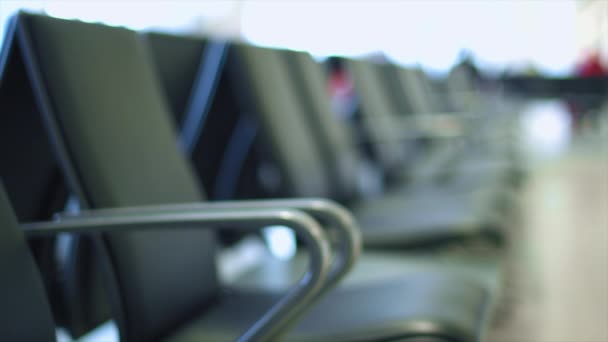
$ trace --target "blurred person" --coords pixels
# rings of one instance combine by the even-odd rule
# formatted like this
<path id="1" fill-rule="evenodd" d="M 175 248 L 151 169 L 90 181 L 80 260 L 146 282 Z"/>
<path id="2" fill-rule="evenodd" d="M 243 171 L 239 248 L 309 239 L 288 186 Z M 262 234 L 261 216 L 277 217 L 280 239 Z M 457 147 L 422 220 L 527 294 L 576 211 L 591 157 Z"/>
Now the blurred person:
<path id="1" fill-rule="evenodd" d="M 573 130 L 577 131 L 588 124 L 592 124 L 595 120 L 595 114 L 605 100 L 604 96 L 587 96 L 569 99 L 568 103 L 572 117 Z M 608 67 L 606 62 L 602 61 L 600 54 L 596 49 L 587 54 L 582 58 L 581 62 L 576 65 L 574 69 L 574 76 L 581 79 L 593 79 L 608 78 Z"/>
<path id="2" fill-rule="evenodd" d="M 333 56 L 328 58 L 327 64 L 329 77 L 328 82 L 328 90 L 333 112 L 340 120 L 353 120 L 355 115 L 358 103 L 356 92 L 354 87 L 354 83 L 351 76 L 345 67 L 342 58 Z"/>
<path id="3" fill-rule="evenodd" d="M 597 77 L 608 76 L 608 68 L 602 60 L 598 51 L 593 51 L 585 56 L 581 62 L 577 65 L 575 69 L 575 73 L 577 76 L 585 78 L 590 77 Z"/>

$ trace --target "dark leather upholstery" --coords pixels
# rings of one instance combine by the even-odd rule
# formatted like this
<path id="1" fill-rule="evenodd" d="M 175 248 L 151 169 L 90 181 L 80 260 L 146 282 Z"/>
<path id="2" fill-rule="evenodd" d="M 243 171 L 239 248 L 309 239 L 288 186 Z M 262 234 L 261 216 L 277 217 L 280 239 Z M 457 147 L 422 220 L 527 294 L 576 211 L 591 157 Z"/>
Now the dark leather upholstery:
<path id="1" fill-rule="evenodd" d="M 357 174 L 361 157 L 354 147 L 356 143 L 355 133 L 349 130 L 346 124 L 338 124 L 336 114 L 332 111 L 326 87 L 327 81 L 319 65 L 314 62 L 309 54 L 287 50 L 274 52 L 281 54 L 289 70 L 294 91 L 298 93 L 298 106 L 303 108 L 303 117 L 313 134 L 307 138 L 316 140 L 318 146 L 317 150 L 323 158 L 323 162 L 333 191 L 333 197 L 340 200 L 348 201 L 358 196 Z"/>
<path id="2" fill-rule="evenodd" d="M 475 325 L 484 310 L 484 296 L 480 296 L 480 289 L 461 278 L 437 274 L 427 273 L 415 277 L 376 282 L 338 288 L 332 296 L 321 300 L 294 328 L 284 340 L 295 341 L 369 341 L 386 340 L 413 337 L 412 331 L 427 331 L 428 335 L 448 339 L 456 337 L 454 341 L 475 340 L 477 336 L 470 335 L 470 327 Z M 186 325 L 174 335 L 168 341 L 227 341 L 237 337 L 230 331 L 237 331 L 259 314 L 259 308 L 268 306 L 277 296 L 270 294 L 253 296 L 245 290 L 240 290 L 228 300 L 215 307 L 205 316 Z M 449 284 L 449 281 L 458 281 L 458 284 Z"/>
<path id="3" fill-rule="evenodd" d="M 240 76 L 249 94 L 250 103 L 242 111 L 252 113 L 259 122 L 266 141 L 270 142 L 273 154 L 284 173 L 292 193 L 304 197 L 316 196 L 323 197 L 328 197 L 330 187 L 323 168 L 323 162 L 308 134 L 301 107 L 296 105 L 297 101 L 291 88 L 290 81 L 283 72 L 274 68 L 281 63 L 279 57 L 269 49 L 256 48 L 242 44 L 233 44 L 232 49 L 233 57 L 241 63 Z"/>
<path id="4" fill-rule="evenodd" d="M 393 109 L 387 95 L 379 85 L 381 84 L 377 74 L 373 73 L 373 66 L 363 61 L 351 59 L 347 59 L 346 64 L 351 75 L 356 89 L 361 99 L 359 102 L 359 110 L 364 128 L 371 142 L 370 146 L 377 161 L 385 171 L 389 178 L 403 173 L 403 171 L 406 160 L 401 138 L 402 133 L 400 127 L 394 117 Z"/>
<path id="5" fill-rule="evenodd" d="M 18 228 L 16 218 L 2 184 L 0 184 L 0 274 L 1 278 L 0 285 L 0 336 L 7 341 L 55 341 L 55 327 L 47 298 L 36 265 L 24 238 L 23 234 Z"/>
<path id="6" fill-rule="evenodd" d="M 68 195 L 68 191 L 55 159 L 26 71 L 20 46 L 14 42 L 17 21 L 13 17 L 7 26 L 5 39 L 0 54 L 0 127 L 0 178 L 5 184 L 6 191 L 18 220 L 24 222 L 49 219 L 56 212 L 64 208 Z M 58 292 L 61 277 L 57 277 L 57 267 L 54 247 L 56 241 L 54 237 L 39 237 L 28 241 L 53 307 L 57 324 L 63 325 L 66 321 L 65 313 L 60 308 L 59 302 L 65 298 Z"/>
<path id="7" fill-rule="evenodd" d="M 221 47 L 218 42 L 210 42 L 206 38 L 154 32 L 141 35 L 144 41 L 160 79 L 177 126 L 179 127 L 184 150 L 188 153 L 200 182 L 206 190 L 209 199 L 213 200 L 233 198 L 236 187 L 236 179 L 230 175 L 239 173 L 239 160 L 234 161 L 225 153 L 238 117 L 229 114 L 236 112 L 236 102 L 223 89 L 232 87 L 229 77 L 218 77 L 215 93 L 211 100 L 201 99 L 206 95 L 198 93 L 201 83 L 207 85 L 216 75 L 206 74 L 204 78 L 200 77 L 199 69 L 203 68 L 210 54 L 216 53 Z M 185 125 L 191 125 L 201 123 L 201 129 L 198 135 L 184 138 Z M 203 102 L 209 106 L 204 109 L 198 108 Z M 190 145 L 190 139 L 196 140 L 196 144 Z M 232 232 L 223 232 L 224 235 Z M 216 61 L 221 64 L 223 60 Z"/>
<path id="8" fill-rule="evenodd" d="M 191 88 L 194 83 L 201 60 L 201 58 L 207 44 L 206 40 L 196 37 L 178 36 L 162 33 L 150 32 L 142 35 L 147 47 L 150 51 L 149 55 L 153 62 L 158 73 L 164 91 L 167 95 L 167 101 L 178 122 L 182 122 L 191 92 Z M 175 53 L 176 49 L 180 53 Z"/>
<path id="9" fill-rule="evenodd" d="M 391 247 L 412 247 L 457 240 L 478 235 L 488 225 L 495 223 L 491 217 L 486 217 L 484 212 L 468 201 L 468 194 L 458 195 L 450 195 L 442 191 L 435 192 L 428 188 L 417 197 L 410 201 L 401 194 L 394 196 L 387 196 L 378 201 L 363 201 L 353 206 L 353 211 L 359 223 L 365 227 L 362 231 L 364 244 L 370 248 Z"/>
<path id="10" fill-rule="evenodd" d="M 3 113 L 0 117 L 0 156 L 3 160 L 0 164 L 0 175 L 4 181 L 8 193 L 19 220 L 28 221 L 47 219 L 57 210 L 62 208 L 67 197 L 67 192 L 56 163 L 33 94 L 23 63 L 21 52 L 17 45 L 8 41 L 3 44 L 3 50 L 6 60 L 4 64 L 0 66 L 0 105 Z M 39 157 L 31 158 L 32 154 Z M 27 135 L 22 133 L 28 131 Z"/>
<path id="11" fill-rule="evenodd" d="M 129 30 L 55 19 L 34 15 L 20 15 L 31 39 L 36 59 L 42 73 L 45 88 L 53 104 L 52 111 L 61 125 L 65 140 L 84 188 L 91 204 L 97 208 L 200 201 L 202 197 L 188 164 L 177 151 L 177 143 L 158 81 L 136 34 Z M 139 340 L 147 340 L 168 330 L 215 297 L 218 289 L 214 258 L 215 248 L 214 239 L 209 231 L 159 231 L 129 234 L 106 234 L 105 239 L 122 291 L 129 337 Z"/>

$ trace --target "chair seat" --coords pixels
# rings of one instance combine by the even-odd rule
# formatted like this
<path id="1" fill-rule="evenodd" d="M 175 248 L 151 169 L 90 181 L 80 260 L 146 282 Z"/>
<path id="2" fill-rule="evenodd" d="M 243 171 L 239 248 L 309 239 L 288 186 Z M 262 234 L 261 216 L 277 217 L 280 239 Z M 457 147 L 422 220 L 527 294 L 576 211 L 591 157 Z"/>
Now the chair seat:
<path id="1" fill-rule="evenodd" d="M 450 336 L 449 341 L 475 341 L 480 334 L 480 328 L 488 298 L 487 291 L 481 286 L 460 276 L 434 273 L 412 275 L 380 282 L 367 283 L 357 286 L 339 287 L 319 302 L 292 330 L 283 340 L 290 341 L 368 341 L 372 340 L 428 336 L 435 338 L 428 341 L 444 341 L 441 337 Z M 168 338 L 168 341 L 232 341 L 267 308 L 276 300 L 277 294 L 252 290 L 239 290 L 232 293 L 228 292 L 218 301 L 217 305 L 203 316 L 194 319 L 184 325 Z"/>
<path id="2" fill-rule="evenodd" d="M 414 189 L 432 186 L 440 187 L 446 191 L 477 191 L 491 188 L 498 189 L 505 189 L 508 185 L 508 168 L 503 164 L 484 159 L 480 160 L 470 158 L 465 162 L 460 162 L 451 167 L 449 171 L 439 170 L 434 170 L 432 178 L 425 175 L 420 176 L 411 180 L 409 186 L 403 189 L 415 188 Z"/>
<path id="3" fill-rule="evenodd" d="M 485 229 L 497 226 L 498 213 L 486 203 L 472 200 L 472 194 L 463 192 L 448 192 L 435 188 L 427 188 L 418 195 L 406 197 L 398 193 L 375 200 L 363 202 L 352 209 L 360 225 L 365 245 L 369 247 L 380 247 L 416 245 L 469 237 Z"/>

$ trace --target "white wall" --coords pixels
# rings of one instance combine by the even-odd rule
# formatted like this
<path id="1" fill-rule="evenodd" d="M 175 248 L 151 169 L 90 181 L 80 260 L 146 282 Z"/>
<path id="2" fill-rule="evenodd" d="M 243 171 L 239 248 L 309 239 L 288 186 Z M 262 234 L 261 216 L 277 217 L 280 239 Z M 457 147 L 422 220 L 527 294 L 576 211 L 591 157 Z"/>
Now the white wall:
<path id="1" fill-rule="evenodd" d="M 578 3 L 577 10 L 577 38 L 579 58 L 592 51 L 598 51 L 608 68 L 608 1 L 604 0 L 583 0 Z"/>
<path id="2" fill-rule="evenodd" d="M 608 0 L 586 0 L 582 2 L 571 0 L 502 1 L 494 0 L 399 0 L 307 1 L 302 0 L 282 1 L 264 0 L 244 2 L 236 1 L 157 0 L 151 1 L 54 0 L 14 1 L 0 0 L 0 23 L 3 27 L 9 15 L 20 7 L 44 9 L 51 15 L 126 26 L 134 29 L 159 28 L 174 31 L 211 32 L 215 35 L 234 37 L 242 35 L 247 39 L 258 44 L 307 50 L 316 55 L 338 54 L 351 56 L 381 51 L 396 61 L 406 64 L 421 63 L 429 69 L 446 70 L 455 62 L 463 49 L 469 49 L 483 66 L 500 69 L 507 65 L 523 68 L 533 64 L 550 73 L 562 74 L 571 70 L 581 50 L 597 39 L 595 27 L 600 26 L 605 38 L 607 29 Z M 586 8 L 584 17 L 579 14 L 582 7 Z M 596 13 L 605 13 L 603 19 Z"/>

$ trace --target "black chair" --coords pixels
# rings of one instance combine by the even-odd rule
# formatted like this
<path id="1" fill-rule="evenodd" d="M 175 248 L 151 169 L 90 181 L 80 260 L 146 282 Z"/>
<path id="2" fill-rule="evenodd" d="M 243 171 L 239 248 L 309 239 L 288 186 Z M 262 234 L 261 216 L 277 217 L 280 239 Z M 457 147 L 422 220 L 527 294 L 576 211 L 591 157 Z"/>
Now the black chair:
<path id="1" fill-rule="evenodd" d="M 329 255 L 320 228 L 313 219 L 302 212 L 281 209 L 241 210 L 237 209 L 189 212 L 164 212 L 155 207 L 156 214 L 145 208 L 133 208 L 132 212 L 116 215 L 98 214 L 92 211 L 81 217 L 72 216 L 53 222 L 40 222 L 25 224 L 23 227 L 30 236 L 52 236 L 62 233 L 84 233 L 105 232 L 123 236 L 138 231 L 166 229 L 181 230 L 178 234 L 194 228 L 204 230 L 208 229 L 208 225 L 229 224 L 242 229 L 256 229 L 267 224 L 287 224 L 297 229 L 309 244 L 311 248 L 311 271 L 293 291 L 284 296 L 265 313 L 262 307 L 245 313 L 244 317 L 255 315 L 260 317 L 240 338 L 240 340 L 264 340 L 278 336 L 282 325 L 287 319 L 281 315 L 288 315 L 297 311 L 301 302 L 306 300 L 306 295 L 313 295 L 320 288 L 329 263 Z M 18 313 L 3 319 L 2 334 L 13 340 L 29 340 L 24 337 L 38 336 L 34 340 L 51 340 L 49 332 L 54 326 L 49 307 L 26 246 L 22 238 L 23 233 L 16 229 L 16 221 L 3 188 L 0 188 L 0 210 L 2 222 L 2 234 L 8 237 L 2 240 L 8 244 L 1 250 L 7 254 L 0 269 L 9 281 L 3 283 L 3 294 L 6 303 L 16 302 L 11 309 Z M 230 297 L 240 299 L 238 304 L 243 304 L 254 298 L 254 303 L 274 298 L 264 298 L 263 296 L 241 293 Z M 159 335 L 149 335 L 135 339 L 159 339 Z M 150 320 L 151 316 L 144 311 L 141 320 Z M 110 270 L 106 270 L 108 278 L 114 278 Z M 37 324 L 35 330 L 28 325 L 33 322 Z M 121 299 L 116 298 L 115 304 L 120 306 Z M 140 209 L 144 214 L 136 214 Z"/>
<path id="2" fill-rule="evenodd" d="M 3 304 L 0 310 L 0 333 L 4 339 L 14 341 L 53 341 L 55 337 L 55 325 L 49 303 L 47 299 L 42 280 L 23 233 L 17 225 L 17 218 L 11 207 L 3 186 L 0 183 L 0 273 L 2 277 L 0 297 Z"/>
<path id="3" fill-rule="evenodd" d="M 473 185 L 466 186 L 461 182 L 437 183 L 431 182 L 405 185 L 389 188 L 383 199 L 367 202 L 382 203 L 388 208 L 378 213 L 378 204 L 372 205 L 363 201 L 362 205 L 356 205 L 354 212 L 364 228 L 372 226 L 381 231 L 385 227 L 373 222 L 382 214 L 387 222 L 395 218 L 394 224 L 387 224 L 389 231 L 405 231 L 418 225 L 437 228 L 432 232 L 436 238 L 442 235 L 459 237 L 458 233 L 450 235 L 450 231 L 459 231 L 460 236 L 470 234 L 475 235 L 487 228 L 499 226 L 499 216 L 492 213 L 496 210 L 490 205 L 484 205 L 479 203 L 492 198 L 495 194 Z M 322 91 L 324 82 L 320 66 L 313 61 L 309 54 L 291 51 L 281 52 L 288 64 L 301 99 L 301 105 L 305 109 L 307 121 L 311 125 L 315 140 L 320 144 L 320 150 L 324 157 L 324 164 L 330 166 L 332 184 L 344 186 L 345 172 L 354 168 L 344 161 L 344 156 L 357 155 L 353 141 L 348 141 L 349 135 L 343 124 L 339 123 L 332 112 L 327 98 Z M 395 133 L 388 132 L 394 130 L 389 121 L 383 121 L 389 123 L 388 127 L 376 129 L 387 132 L 382 136 L 390 140 L 373 143 L 381 152 L 385 146 L 391 146 L 398 151 L 399 141 Z M 384 245 L 383 239 L 397 245 L 399 242 L 396 235 L 388 233 L 378 233 L 378 238 L 368 244 Z M 360 104 L 373 105 L 369 102 L 381 104 L 390 110 L 381 94 L 374 89 L 370 98 L 375 101 L 367 101 L 361 96 Z M 399 226 L 398 217 L 394 212 L 400 210 L 401 215 L 409 217 Z M 442 211 L 447 214 L 443 219 L 438 214 Z M 379 83 L 369 82 L 369 86 L 379 86 Z M 385 115 L 378 114 L 380 122 Z M 471 229 L 459 230 L 468 225 Z M 389 155 L 394 153 L 388 152 L 379 154 Z M 403 240 L 408 239 L 404 233 Z"/>
<path id="4" fill-rule="evenodd" d="M 2 111 L 0 122 L 2 129 L 0 136 L 0 177 L 4 180 L 7 193 L 12 203 L 18 220 L 24 222 L 50 219 L 54 213 L 64 210 L 68 200 L 69 192 L 40 115 L 20 50 L 15 48 L 11 49 L 12 40 L 16 38 L 13 30 L 15 25 L 10 23 L 4 42 L 5 46 L 0 57 L 0 107 Z M 50 298 L 57 324 L 64 326 L 75 336 L 79 336 L 93 326 L 98 324 L 108 317 L 107 310 L 102 309 L 101 302 L 95 305 L 102 310 L 96 319 L 75 310 L 79 303 L 72 301 L 73 297 L 64 285 L 65 274 L 61 274 L 66 267 L 77 267 L 77 262 L 69 262 L 59 265 L 55 262 L 57 255 L 56 251 L 57 239 L 53 236 L 41 238 L 28 239 L 33 254 L 39 266 L 43 281 Z M 70 306 L 73 310 L 62 310 Z"/>
<path id="5" fill-rule="evenodd" d="M 318 152 L 310 138 L 302 110 L 306 110 L 307 106 L 302 106 L 297 102 L 290 81 L 278 52 L 274 50 L 256 48 L 241 44 L 227 44 L 224 48 L 225 54 L 224 69 L 213 71 L 219 74 L 220 80 L 216 94 L 222 94 L 222 98 L 235 105 L 233 110 L 224 112 L 218 110 L 212 105 L 208 112 L 204 112 L 205 107 L 191 113 L 200 115 L 204 125 L 213 118 L 218 123 L 223 119 L 229 122 L 245 123 L 251 127 L 255 133 L 253 142 L 248 139 L 240 140 L 239 130 L 235 128 L 233 138 L 238 142 L 233 145 L 239 148 L 232 152 L 238 158 L 232 157 L 227 153 L 226 159 L 233 161 L 247 156 L 248 161 L 233 163 L 239 165 L 248 163 L 250 156 L 268 163 L 273 162 L 278 172 L 272 172 L 266 176 L 279 178 L 271 182 L 277 187 L 266 191 L 274 196 L 284 196 L 303 195 L 301 189 L 318 196 L 333 195 L 327 185 L 332 183 L 333 179 L 329 181 L 324 169 L 329 163 L 318 156 Z M 390 242 L 396 247 L 403 247 L 408 244 L 419 247 L 428 246 L 419 242 L 429 240 L 429 234 L 424 229 L 439 221 L 430 215 L 431 224 L 424 226 L 417 222 L 419 231 L 394 231 L 392 236 L 401 235 L 401 239 L 388 239 L 381 234 L 383 228 L 380 223 L 371 229 L 378 227 L 378 237 Z M 396 217 L 395 213 L 417 201 L 408 202 L 401 197 L 393 199 L 390 207 L 384 203 L 384 208 L 377 204 L 376 210 L 386 210 L 389 217 Z M 409 210 L 415 216 L 420 217 L 419 212 L 426 212 L 433 203 L 420 201 L 418 205 L 419 211 Z M 242 172 L 250 177 L 243 177 L 253 183 L 264 183 L 256 180 L 255 173 L 244 167 Z M 397 256 L 403 260 L 402 268 L 413 261 L 419 264 L 421 261 L 404 254 Z M 408 215 L 403 215 L 394 227 L 402 228 L 407 226 Z M 481 259 L 493 260 L 490 264 L 494 263 L 500 253 L 486 253 Z M 359 263 L 373 266 L 366 261 L 375 257 L 374 253 L 366 253 Z M 441 217 L 449 224 L 454 224 L 449 215 L 460 215 L 453 212 L 447 212 Z M 391 263 L 390 259 L 375 265 L 375 269 L 384 269 L 387 262 Z M 290 170 L 297 170 L 300 165 L 306 169 L 306 173 L 294 174 Z M 439 236 L 431 236 L 435 241 L 452 237 L 446 234 Z M 198 144 L 197 148 L 216 148 L 219 146 Z M 381 222 L 386 217 L 379 213 L 375 218 L 376 222 Z M 460 236 L 477 236 L 466 232 L 455 231 Z M 471 264 L 475 269 L 474 274 L 478 275 L 477 260 Z M 196 96 L 197 90 L 194 86 L 191 97 Z M 422 252 L 427 260 L 427 250 L 420 248 Z M 423 238 L 417 239 L 416 233 L 420 233 Z M 364 236 L 369 238 L 370 233 L 369 229 Z M 432 260 L 427 266 L 434 267 Z M 372 201 L 363 204 L 373 205 Z M 318 160 L 326 162 L 319 165 Z M 181 37 L 173 36 L 176 41 Z M 407 234 L 408 240 L 402 237 Z M 345 176 L 349 175 L 346 169 Z M 277 158 L 272 160 L 279 153 Z"/>
<path id="6" fill-rule="evenodd" d="M 450 101 L 444 96 L 440 96 L 436 88 L 431 83 L 428 76 L 419 68 L 414 69 L 399 67 L 389 63 L 381 65 L 376 65 L 376 71 L 381 77 L 384 85 L 390 85 L 393 91 L 390 96 L 394 104 L 395 113 L 400 114 L 408 113 L 410 123 L 412 116 L 427 121 L 437 120 L 438 117 L 452 120 L 459 128 L 456 136 L 450 136 L 446 139 L 435 139 L 435 146 L 441 153 L 430 154 L 435 158 L 430 164 L 436 164 L 432 167 L 425 167 L 425 172 L 436 170 L 434 177 L 449 177 L 458 184 L 462 183 L 470 187 L 472 182 L 509 189 L 516 184 L 512 180 L 517 177 L 517 161 L 511 157 L 514 142 L 496 137 L 500 132 L 511 128 L 512 124 L 507 123 L 509 115 L 501 114 L 498 108 L 477 106 L 476 110 L 467 112 L 445 111 L 450 107 L 444 103 Z"/>
<path id="7" fill-rule="evenodd" d="M 400 73 L 396 70 L 390 73 L 391 77 L 387 77 L 382 65 L 361 60 L 355 60 L 347 59 L 345 63 L 353 77 L 355 86 L 361 99 L 359 110 L 362 122 L 372 147 L 372 153 L 382 166 L 389 179 L 399 180 L 407 163 L 403 158 L 392 157 L 392 161 L 385 157 L 389 148 L 393 151 L 398 151 L 403 144 L 403 132 L 406 128 L 401 122 L 403 118 L 403 109 L 396 106 L 403 103 L 391 100 L 391 95 L 395 96 L 395 89 L 388 91 L 387 86 L 401 83 L 401 79 L 390 82 L 391 78 L 398 77 Z M 413 101 L 409 107 L 419 106 L 423 102 L 427 108 L 436 108 L 435 101 L 431 101 L 429 96 L 419 96 L 423 94 L 431 95 L 433 93 L 424 88 L 423 77 L 416 73 L 412 75 L 406 73 L 403 78 L 411 80 L 412 76 L 417 76 L 417 82 L 407 82 L 408 88 L 397 91 L 404 94 L 410 92 L 418 96 L 417 101 Z M 451 174 L 457 174 L 458 171 L 449 161 L 458 158 L 458 154 L 453 151 L 455 147 L 462 145 L 463 140 L 467 139 L 468 130 L 442 144 L 449 147 L 447 155 L 448 162 L 436 166 L 432 173 Z M 465 183 L 465 188 L 473 189 L 495 186 L 495 178 L 488 179 L 490 180 L 476 183 L 469 181 Z M 416 113 L 419 116 L 431 117 L 441 113 L 431 112 L 429 113 Z M 410 117 L 406 119 L 405 124 L 413 123 Z M 413 84 L 418 91 L 409 91 Z M 459 184 L 458 179 L 450 180 Z M 456 114 L 451 114 L 452 118 L 456 118 Z M 398 152 L 392 152 L 395 156 Z"/>
<path id="8" fill-rule="evenodd" d="M 22 51 L 30 72 L 29 76 L 56 146 L 66 158 L 61 160 L 65 175 L 77 189 L 71 189 L 86 206 L 101 208 L 112 208 L 202 201 L 203 196 L 186 161 L 180 153 L 160 87 L 137 34 L 128 30 L 21 13 L 16 20 L 19 40 L 14 42 Z M 266 292 L 224 294 L 217 281 L 214 262 L 215 242 L 209 232 L 182 231 L 174 229 L 170 232 L 151 232 L 144 234 L 101 234 L 100 257 L 111 272 L 109 288 L 114 295 L 114 312 L 122 334 L 129 339 L 144 340 L 161 337 L 171 340 L 224 340 L 233 338 L 259 318 L 275 302 L 277 295 Z M 295 340 L 425 339 L 433 340 L 474 340 L 479 333 L 486 306 L 485 290 L 458 275 L 421 274 L 390 281 L 336 289 L 320 300 L 286 337 Z M 334 204 L 320 200 L 300 202 L 281 201 L 236 203 L 176 205 L 166 208 L 107 210 L 95 217 L 118 219 L 127 216 L 146 217 L 156 212 L 165 213 L 209 214 L 210 210 L 242 209 L 254 216 L 259 208 L 288 206 L 287 215 L 301 232 L 317 231 L 307 239 L 316 243 L 311 250 L 318 255 L 312 269 L 323 269 L 323 234 L 314 228 L 317 223 L 293 208 L 297 207 L 312 213 L 325 213 L 325 219 L 334 218 L 334 226 L 350 216 Z M 322 292 L 334 284 L 324 281 L 320 289 L 305 280 L 323 279 L 310 275 L 303 280 L 306 301 L 290 309 L 285 300 L 278 304 L 281 310 L 272 310 L 245 334 L 243 338 L 271 337 L 279 334 L 318 297 L 313 290 Z M 356 256 L 356 231 L 351 230 L 350 244 L 351 256 Z M 335 284 L 342 275 L 332 267 L 328 276 Z M 227 222 L 217 219 L 216 224 L 237 224 L 235 220 Z M 344 260 L 340 269 L 347 270 L 350 262 Z M 393 305 L 397 298 L 408 304 Z"/>
<path id="9" fill-rule="evenodd" d="M 487 227 L 483 211 L 478 217 L 471 206 L 469 193 L 441 191 L 436 192 L 419 191 L 413 196 L 406 197 L 401 194 L 382 199 L 360 200 L 356 183 L 357 153 L 349 140 L 344 128 L 332 120 L 327 99 L 323 94 L 323 79 L 316 65 L 305 64 L 295 77 L 290 77 L 279 52 L 270 50 L 259 52 L 257 57 L 241 44 L 227 44 L 223 69 L 200 71 L 219 74 L 218 88 L 215 92 L 221 99 L 209 106 L 188 111 L 194 117 L 198 116 L 201 126 L 223 127 L 223 141 L 230 141 L 220 146 L 228 146 L 218 152 L 219 146 L 200 140 L 196 144 L 197 152 L 191 152 L 196 165 L 201 165 L 195 159 L 200 155 L 220 155 L 235 175 L 224 183 L 231 183 L 232 191 L 216 192 L 218 198 L 314 196 L 334 198 L 348 204 L 362 224 L 365 245 L 372 247 L 416 247 L 475 236 Z M 192 87 L 191 97 L 197 96 L 197 87 Z M 231 110 L 224 110 L 226 102 L 233 104 Z M 218 128 L 209 128 L 209 132 L 219 132 Z M 198 172 L 201 179 L 206 178 L 204 173 Z M 204 170 L 206 166 L 199 166 L 197 170 Z M 265 65 L 256 61 L 264 59 Z M 259 185 L 251 189 L 251 183 Z"/>
<path id="10" fill-rule="evenodd" d="M 197 76 L 197 84 L 190 83 L 191 77 L 183 79 L 184 85 L 165 84 L 165 88 L 172 87 L 179 89 L 192 88 L 190 92 L 191 104 L 185 112 L 186 121 L 200 125 L 198 129 L 201 133 L 189 153 L 196 166 L 198 177 L 216 191 L 211 191 L 212 197 L 223 199 L 248 198 L 261 198 L 265 192 L 255 189 L 254 184 L 261 188 L 263 184 L 257 176 L 257 167 L 262 163 L 270 163 L 275 150 L 280 149 L 281 143 L 264 133 L 268 126 L 259 123 L 258 116 L 265 116 L 270 120 L 272 114 L 286 116 L 280 120 L 289 120 L 300 107 L 309 115 L 315 109 L 307 107 L 307 103 L 297 103 L 283 110 L 271 109 L 259 105 L 253 100 L 257 98 L 271 107 L 274 89 L 281 88 L 290 89 L 292 85 L 299 86 L 297 77 L 287 85 L 283 82 L 281 87 L 276 86 L 277 78 L 285 80 L 286 72 L 275 56 L 269 59 L 273 74 L 279 74 L 271 78 L 265 77 L 262 82 L 271 91 L 257 97 L 247 95 L 254 87 L 259 86 L 261 82 L 251 82 L 244 71 L 250 64 L 245 65 L 246 57 L 238 48 L 231 44 L 219 42 L 209 42 L 199 37 L 200 42 L 206 46 L 201 62 L 201 70 Z M 428 245 L 420 242 L 429 242 L 428 236 L 416 240 L 416 231 L 409 231 L 409 236 L 413 241 L 403 239 L 393 242 L 395 247 L 413 246 L 415 252 L 410 248 L 405 253 L 401 253 L 402 248 L 397 249 L 395 255 L 381 251 L 371 252 L 367 251 L 353 271 L 353 276 L 348 279 L 355 281 L 368 278 L 362 274 L 373 274 L 377 277 L 389 277 L 416 270 L 441 268 L 441 272 L 454 272 L 456 264 L 466 267 L 455 272 L 464 271 L 474 277 L 488 280 L 491 288 L 496 289 L 496 263 L 500 253 L 486 253 L 476 258 L 474 262 L 436 262 L 434 254 L 435 249 L 427 250 Z M 322 150 L 322 164 L 309 165 L 309 172 L 302 177 L 328 179 L 331 186 L 327 191 L 316 195 L 342 199 L 352 198 L 355 187 L 353 177 L 357 155 L 345 138 L 339 135 L 343 133 L 342 126 L 330 122 L 320 128 L 330 130 L 329 139 L 334 144 Z M 394 217 L 395 212 L 405 207 L 409 208 L 407 212 L 400 211 L 402 221 L 393 226 L 401 228 L 412 222 L 424 234 L 423 228 L 433 225 L 439 225 L 443 222 L 454 227 L 455 221 L 449 217 L 460 217 L 454 206 L 440 218 L 426 215 L 433 196 L 424 195 L 426 202 L 418 202 L 418 210 L 413 209 L 415 201 L 406 201 L 401 197 L 394 200 L 393 212 L 388 214 Z M 176 56 L 177 61 L 186 59 L 193 50 L 187 46 L 193 41 L 191 37 L 156 33 L 145 35 L 146 41 L 151 47 L 151 51 L 162 51 L 170 48 Z M 268 282 L 263 281 L 264 274 L 277 273 L 278 278 L 289 279 L 290 267 L 272 265 L 258 271 L 249 273 L 247 278 L 252 278 L 263 285 Z M 187 66 L 162 58 L 155 58 L 155 64 L 160 75 L 167 74 L 176 69 L 192 70 L 192 66 Z M 216 171 L 228 186 L 215 186 L 208 178 L 204 170 L 213 168 L 231 171 L 236 179 L 231 179 L 230 173 Z M 270 196 L 303 196 L 291 187 L 286 179 L 287 185 L 282 189 L 269 190 Z M 215 80 L 215 98 L 206 103 L 198 101 L 202 94 L 208 94 L 208 87 L 211 79 Z M 229 165 L 229 167 L 219 167 L 203 157 L 220 155 L 221 165 Z M 287 126 L 283 123 L 280 127 L 298 127 L 298 130 L 306 130 L 306 126 L 299 125 L 297 123 Z M 283 101 L 293 101 L 293 94 L 289 92 L 282 96 Z M 306 77 L 323 77 L 313 71 L 304 73 Z M 449 240 L 449 236 L 444 235 L 439 237 L 434 237 L 435 242 Z M 230 143 L 214 144 L 207 134 L 222 142 L 229 141 Z M 302 97 L 306 97 L 307 89 L 296 88 Z M 311 90 L 321 92 L 320 98 L 324 98 L 322 85 Z M 332 167 L 341 168 L 341 177 L 334 177 L 336 172 Z M 421 214 L 425 214 L 431 222 L 420 221 Z M 288 138 L 293 139 L 302 137 L 299 132 Z M 376 215 L 376 220 L 385 219 L 381 213 Z M 240 191 L 226 191 L 226 188 L 239 188 Z M 477 235 L 462 232 L 460 237 Z M 263 110 L 270 110 L 273 114 L 259 113 Z M 441 250 L 441 254 L 450 252 L 450 248 Z M 272 150 L 269 146 L 271 141 L 277 147 Z M 214 56 L 209 63 L 204 56 Z M 380 234 L 383 230 L 379 227 L 377 236 L 383 238 Z M 463 249 L 456 240 L 457 250 Z M 323 191 L 316 187 L 308 191 Z M 203 87 L 198 83 L 202 80 L 206 80 Z M 310 138 L 302 144 L 310 145 Z M 283 282 L 275 280 L 269 282 L 275 284 Z M 320 134 L 315 140 L 325 139 Z M 290 131 L 285 131 L 283 137 L 288 136 Z M 180 41 L 185 45 L 180 50 Z M 182 74 L 183 70 L 177 70 L 177 74 Z M 436 196 L 434 200 L 445 200 Z M 464 254 L 471 254 L 469 248 Z M 271 53 L 280 53 L 271 49 Z M 384 241 L 393 241 L 384 237 Z M 269 177 L 278 176 L 271 173 Z M 296 165 L 289 170 L 297 169 Z M 281 153 L 289 153 L 288 149 Z M 191 61 L 196 58 L 188 57 Z M 242 191 L 244 185 L 247 189 Z"/>
<path id="11" fill-rule="evenodd" d="M 227 97 L 224 92 L 217 92 L 217 88 L 225 87 L 225 81 L 220 79 L 214 71 L 223 66 L 225 53 L 222 43 L 208 40 L 202 37 L 197 37 L 151 32 L 146 32 L 141 35 L 160 79 L 163 90 L 167 97 L 176 124 L 179 128 L 180 144 L 185 153 L 189 155 L 200 181 L 210 200 L 229 199 L 233 196 L 226 195 L 230 171 L 219 167 L 224 159 L 225 148 L 229 143 L 232 128 L 236 123 L 233 116 L 225 116 L 209 115 L 203 118 L 193 115 L 192 111 L 202 108 L 200 112 L 210 109 L 212 98 L 214 110 L 229 113 L 236 111 L 233 100 Z M 201 90 L 196 93 L 192 93 L 193 86 Z M 199 68 L 205 68 L 205 73 L 199 72 Z"/>

